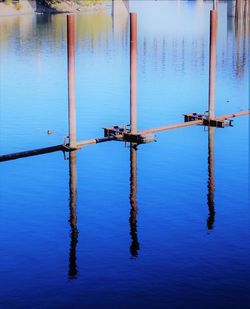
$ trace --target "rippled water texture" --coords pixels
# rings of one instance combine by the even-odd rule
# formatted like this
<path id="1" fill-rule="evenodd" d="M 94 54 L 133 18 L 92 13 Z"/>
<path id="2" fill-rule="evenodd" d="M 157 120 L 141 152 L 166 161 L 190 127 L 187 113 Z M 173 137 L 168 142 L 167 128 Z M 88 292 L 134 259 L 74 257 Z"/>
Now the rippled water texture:
<path id="1" fill-rule="evenodd" d="M 65 160 L 61 152 L 1 163 L 0 264 L 0 308 L 9 308 L 167 308 L 247 308 L 249 301 L 250 264 L 249 213 L 249 116 L 234 119 L 234 127 L 222 129 L 210 129 L 198 126 L 169 131 L 157 134 L 157 142 L 141 145 L 136 149 L 120 142 L 111 142 L 90 146 L 66 156 L 69 160 Z M 66 17 L 62 15 L 27 16 L 0 18 L 0 80 L 1 154 L 60 144 L 67 133 L 67 86 Z M 138 15 L 138 129 L 144 129 L 183 121 L 182 113 L 207 111 L 208 91 L 209 14 L 213 2 L 202 1 L 133 1 L 130 6 Z M 129 29 L 127 16 L 113 18 L 108 13 L 77 16 L 76 57 L 77 131 L 78 139 L 102 137 L 102 127 L 118 124 L 125 125 L 129 123 Z M 249 108 L 249 51 L 248 46 L 249 32 L 248 23 L 235 24 L 233 19 L 227 19 L 227 2 L 220 2 L 216 85 L 216 114 L 221 115 Z M 52 135 L 47 135 L 47 129 L 57 131 Z"/>

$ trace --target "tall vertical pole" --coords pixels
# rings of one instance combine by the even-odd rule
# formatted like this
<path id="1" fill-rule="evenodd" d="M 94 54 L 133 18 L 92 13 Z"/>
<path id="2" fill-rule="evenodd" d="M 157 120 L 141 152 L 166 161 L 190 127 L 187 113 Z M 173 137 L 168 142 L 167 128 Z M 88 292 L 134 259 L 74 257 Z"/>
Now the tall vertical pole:
<path id="1" fill-rule="evenodd" d="M 137 131 L 137 62 L 137 14 L 135 13 L 130 13 L 130 125 L 131 133 L 136 133 Z"/>
<path id="2" fill-rule="evenodd" d="M 72 15 L 67 15 L 67 40 L 68 62 L 68 112 L 69 140 L 69 144 L 70 148 L 75 149 L 77 148 L 76 133 L 76 110 L 75 87 L 75 35 L 74 16 Z"/>
<path id="3" fill-rule="evenodd" d="M 210 13 L 210 47 L 209 68 L 209 118 L 214 118 L 215 116 L 215 87 L 216 67 L 216 51 L 217 31 L 217 10 L 211 10 Z"/>

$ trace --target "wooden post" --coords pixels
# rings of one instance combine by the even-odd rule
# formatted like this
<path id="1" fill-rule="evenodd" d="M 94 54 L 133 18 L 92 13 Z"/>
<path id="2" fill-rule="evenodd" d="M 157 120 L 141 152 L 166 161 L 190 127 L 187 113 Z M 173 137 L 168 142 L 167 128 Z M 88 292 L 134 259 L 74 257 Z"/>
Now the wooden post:
<path id="1" fill-rule="evenodd" d="M 69 220 L 71 229 L 71 235 L 70 233 L 71 240 L 69 254 L 69 269 L 68 274 L 70 278 L 74 278 L 77 274 L 77 266 L 76 259 L 77 261 L 76 253 L 76 249 L 78 241 L 77 217 L 76 212 L 77 189 L 77 181 L 76 160 L 76 151 L 71 151 L 69 154 L 69 176 L 70 182 L 69 180 L 70 200 L 69 204 L 70 212 L 70 216 Z"/>
<path id="2" fill-rule="evenodd" d="M 215 116 L 215 88 L 216 68 L 216 50 L 217 30 L 217 11 L 215 10 L 211 10 L 210 13 L 210 45 L 209 66 L 209 118 L 214 118 Z"/>
<path id="3" fill-rule="evenodd" d="M 68 112 L 69 134 L 69 145 L 71 149 L 76 149 L 77 147 L 76 132 L 76 109 L 75 86 L 75 37 L 74 16 L 72 15 L 67 15 L 67 40 L 68 62 Z"/>
<path id="4" fill-rule="evenodd" d="M 135 13 L 130 13 L 130 125 L 131 133 L 136 133 L 137 131 L 137 63 L 136 65 L 137 59 L 137 14 Z"/>

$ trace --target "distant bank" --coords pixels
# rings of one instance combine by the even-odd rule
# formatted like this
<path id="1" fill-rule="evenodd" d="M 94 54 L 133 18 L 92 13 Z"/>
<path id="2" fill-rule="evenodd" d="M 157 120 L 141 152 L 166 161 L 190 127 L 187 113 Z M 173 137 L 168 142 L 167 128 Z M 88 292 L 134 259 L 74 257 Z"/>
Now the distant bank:
<path id="1" fill-rule="evenodd" d="M 73 0 L 69 1 L 65 0 L 4 0 L 6 1 L 0 0 L 0 16 L 8 16 L 28 14 L 41 13 L 55 14 L 60 13 L 72 13 L 76 12 L 83 13 L 96 13 L 105 10 L 107 6 L 110 1 L 96 0 Z"/>

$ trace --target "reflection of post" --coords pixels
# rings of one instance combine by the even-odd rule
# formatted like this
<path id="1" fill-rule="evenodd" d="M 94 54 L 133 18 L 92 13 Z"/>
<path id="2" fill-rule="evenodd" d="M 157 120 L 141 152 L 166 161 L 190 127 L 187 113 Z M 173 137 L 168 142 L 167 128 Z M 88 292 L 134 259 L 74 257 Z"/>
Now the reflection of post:
<path id="1" fill-rule="evenodd" d="M 132 143 L 131 142 L 130 149 L 130 201 L 131 207 L 129 220 L 130 224 L 130 232 L 132 243 L 131 241 L 130 251 L 132 256 L 135 257 L 138 255 L 139 245 L 137 231 L 137 203 L 136 199 L 137 189 L 137 152 L 136 145 Z"/>
<path id="2" fill-rule="evenodd" d="M 215 85 L 216 65 L 216 50 L 217 30 L 217 11 L 215 10 L 211 10 L 210 13 L 210 47 L 209 68 L 209 118 L 214 118 L 215 116 Z"/>
<path id="3" fill-rule="evenodd" d="M 137 64 L 136 66 L 137 58 L 137 14 L 135 13 L 130 13 L 130 123 L 131 133 L 136 133 L 137 131 L 137 79 Z"/>
<path id="4" fill-rule="evenodd" d="M 72 15 L 68 15 L 67 18 L 67 36 L 68 58 L 68 110 L 69 132 L 69 140 L 70 148 L 75 149 L 77 148 L 76 133 L 76 111 L 75 88 L 75 37 L 74 16 Z"/>
<path id="5" fill-rule="evenodd" d="M 114 16 L 114 4 L 115 6 L 114 0 L 112 0 L 112 6 L 111 11 L 111 15 Z"/>
<path id="6" fill-rule="evenodd" d="M 215 186 L 214 179 L 214 128 L 212 127 L 208 127 L 208 189 L 207 200 L 208 204 L 209 214 L 207 221 L 207 226 L 208 230 L 214 229 L 213 228 L 215 218 L 214 197 Z"/>
<path id="7" fill-rule="evenodd" d="M 246 18 L 235 18 L 234 22 L 235 24 L 236 47 L 236 68 L 235 72 L 237 77 L 241 77 L 243 76 L 247 60 L 247 55 L 246 57 L 247 52 L 248 42 L 248 34 L 249 20 Z"/>
<path id="8" fill-rule="evenodd" d="M 77 218 L 76 211 L 76 207 L 77 191 L 76 187 L 77 183 L 76 162 L 76 153 L 77 152 L 73 151 L 69 153 L 69 164 L 70 180 L 69 184 L 70 192 L 70 204 L 69 202 L 70 210 L 70 216 L 69 220 L 71 229 L 71 240 L 69 256 L 69 270 L 68 274 L 70 278 L 75 278 L 77 274 L 76 253 L 76 248 L 78 240 Z"/>

